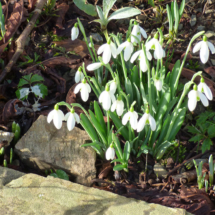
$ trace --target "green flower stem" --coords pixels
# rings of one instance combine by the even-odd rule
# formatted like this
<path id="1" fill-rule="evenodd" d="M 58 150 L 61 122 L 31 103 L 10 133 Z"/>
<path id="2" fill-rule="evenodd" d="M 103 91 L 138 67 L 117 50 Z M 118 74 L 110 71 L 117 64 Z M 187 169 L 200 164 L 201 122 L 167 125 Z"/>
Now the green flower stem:
<path id="1" fill-rule="evenodd" d="M 188 46 L 183 60 L 180 67 L 177 78 L 176 79 L 174 86 L 174 90 L 178 84 L 180 76 L 186 60 L 188 54 L 191 46 L 195 39 L 204 34 L 205 32 L 206 31 L 202 31 L 198 33 L 193 36 Z"/>
<path id="2" fill-rule="evenodd" d="M 114 73 L 110 65 L 111 64 L 105 64 L 105 67 L 109 70 L 111 74 L 113 79 L 115 78 Z"/>
<path id="3" fill-rule="evenodd" d="M 62 101 L 62 102 L 57 103 L 57 105 L 62 106 L 66 106 L 71 112 L 72 107 L 67 103 Z"/>
<path id="4" fill-rule="evenodd" d="M 96 63 L 98 60 L 98 58 L 95 50 L 93 41 L 91 35 L 90 37 L 90 41 L 94 55 L 95 55 Z"/>
<path id="5" fill-rule="evenodd" d="M 158 77 L 159 66 L 160 60 L 158 58 L 157 62 L 156 71 L 156 77 Z M 154 77 L 153 76 L 153 78 L 154 78 Z"/>
<path id="6" fill-rule="evenodd" d="M 128 98 L 124 92 L 122 91 L 120 91 L 120 94 L 126 99 L 127 107 L 128 111 L 129 109 L 129 102 Z"/>
<path id="7" fill-rule="evenodd" d="M 79 18 L 77 18 L 78 24 L 81 31 L 84 37 L 84 39 L 85 41 L 90 54 L 93 61 L 94 63 L 95 61 L 95 60 L 91 50 L 88 43 L 85 31 L 83 26 Z"/>
<path id="8" fill-rule="evenodd" d="M 173 112 L 173 113 L 172 117 L 173 116 L 171 121 L 170 124 L 168 131 L 167 130 L 166 140 L 168 140 L 169 136 L 174 124 L 175 120 L 176 120 L 178 111 L 181 105 L 184 98 L 187 94 L 189 90 L 191 85 L 194 83 L 194 79 L 198 76 L 201 76 L 202 72 L 201 71 L 199 72 L 194 74 L 191 80 L 192 81 L 189 81 L 186 85 L 185 83 L 184 89 L 181 96 L 179 101 L 176 107 Z"/>
<path id="9" fill-rule="evenodd" d="M 90 81 L 87 75 L 85 68 L 85 64 L 84 61 L 82 65 L 84 76 L 85 74 L 85 78 L 87 79 L 89 85 L 90 85 L 94 92 L 97 97 L 99 97 L 98 93 Z M 96 86 L 99 90 L 100 89 L 98 85 Z"/>
<path id="10" fill-rule="evenodd" d="M 140 60 L 139 62 L 139 69 L 140 83 L 141 83 L 143 79 L 143 73 L 140 67 Z"/>
<path id="11" fill-rule="evenodd" d="M 104 30 L 103 31 L 104 35 L 106 39 L 107 42 L 109 38 L 107 29 L 106 29 Z"/>
<path id="12" fill-rule="evenodd" d="M 142 49 L 144 53 L 145 57 L 148 70 L 147 72 L 148 82 L 148 86 L 149 102 L 149 110 L 151 115 L 154 116 L 153 112 L 152 111 L 152 99 L 151 84 L 150 69 L 150 67 L 149 62 L 147 58 L 145 46 L 143 45 L 142 44 Z"/>

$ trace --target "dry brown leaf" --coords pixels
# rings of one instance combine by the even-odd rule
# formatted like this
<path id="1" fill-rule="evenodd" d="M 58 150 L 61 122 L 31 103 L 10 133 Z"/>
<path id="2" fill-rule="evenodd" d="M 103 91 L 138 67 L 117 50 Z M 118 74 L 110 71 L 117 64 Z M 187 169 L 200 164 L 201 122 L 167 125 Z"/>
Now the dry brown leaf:
<path id="1" fill-rule="evenodd" d="M 63 24 L 62 24 L 64 20 L 65 15 L 67 12 L 69 8 L 69 5 L 65 3 L 61 3 L 63 4 L 57 5 L 57 10 L 56 15 L 58 16 L 56 22 L 56 26 L 60 29 L 64 29 Z"/>
<path id="2" fill-rule="evenodd" d="M 215 79 L 215 66 L 211 66 L 213 67 L 209 67 L 205 69 L 203 70 L 214 79 Z"/>

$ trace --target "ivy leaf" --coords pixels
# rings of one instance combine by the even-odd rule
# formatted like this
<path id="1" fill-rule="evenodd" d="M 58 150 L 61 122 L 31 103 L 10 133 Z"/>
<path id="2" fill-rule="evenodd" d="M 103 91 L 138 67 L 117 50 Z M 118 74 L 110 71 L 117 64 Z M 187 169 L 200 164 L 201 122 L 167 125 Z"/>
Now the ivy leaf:
<path id="1" fill-rule="evenodd" d="M 207 133 L 208 131 L 208 136 L 211 138 L 215 137 L 215 125 L 210 125 L 208 128 Z"/>
<path id="2" fill-rule="evenodd" d="M 204 139 L 204 135 L 200 134 L 199 134 L 195 136 L 188 140 L 193 142 L 194 142 L 194 143 L 199 141 L 203 139 Z"/>
<path id="3" fill-rule="evenodd" d="M 30 82 L 33 83 L 33 82 L 37 82 L 44 81 L 43 77 L 37 74 L 34 74 L 31 78 Z"/>
<path id="4" fill-rule="evenodd" d="M 193 134 L 197 134 L 201 132 L 196 128 L 193 126 L 187 126 L 188 132 L 192 133 Z"/>
<path id="5" fill-rule="evenodd" d="M 47 86 L 46 86 L 43 84 L 37 84 L 32 87 L 31 88 L 32 92 L 36 95 L 34 96 L 38 96 L 42 98 L 43 98 L 48 95 L 48 91 Z"/>
<path id="6" fill-rule="evenodd" d="M 29 82 L 22 78 L 21 78 L 18 85 L 17 86 L 18 88 L 23 86 L 24 85 L 29 84 Z"/>
<path id="7" fill-rule="evenodd" d="M 69 176 L 66 174 L 67 173 L 62 170 L 56 170 L 56 173 L 53 173 L 49 175 L 52 176 L 56 178 L 64 179 L 65 180 L 69 180 Z"/>
<path id="8" fill-rule="evenodd" d="M 203 154 L 206 150 L 210 150 L 210 146 L 213 145 L 213 144 L 210 138 L 206 138 L 203 143 L 202 146 L 202 152 Z"/>
<path id="9" fill-rule="evenodd" d="M 33 74 L 28 74 L 30 75 L 26 75 L 22 77 L 22 78 L 27 80 L 29 83 L 32 75 Z"/>
<path id="10" fill-rule="evenodd" d="M 27 99 L 29 92 L 30 94 L 29 88 L 23 88 L 19 89 L 15 92 L 17 97 L 17 98 L 22 100 Z"/>
<path id="11" fill-rule="evenodd" d="M 154 0 L 148 0 L 148 4 L 149 4 L 153 7 L 155 7 L 154 2 Z"/>

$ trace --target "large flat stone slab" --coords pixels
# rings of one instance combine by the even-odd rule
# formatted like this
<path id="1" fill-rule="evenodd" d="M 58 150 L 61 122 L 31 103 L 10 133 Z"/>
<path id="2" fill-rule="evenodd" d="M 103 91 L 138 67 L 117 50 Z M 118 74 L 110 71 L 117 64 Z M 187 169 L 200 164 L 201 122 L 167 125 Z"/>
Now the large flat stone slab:
<path id="1" fill-rule="evenodd" d="M 78 215 L 150 215 L 186 215 L 191 214 L 182 209 L 170 208 L 155 204 L 150 204 L 143 201 L 133 199 L 120 196 L 112 193 L 97 189 L 88 187 L 67 181 L 51 177 L 46 178 L 33 174 L 27 174 L 10 182 L 0 190 L 0 196 L 1 214 L 8 214 L 13 215 L 22 214 L 29 215 L 27 214 L 36 215 L 40 214 L 43 215 L 49 214 Z"/>
<path id="2" fill-rule="evenodd" d="M 96 154 L 94 150 L 90 147 L 82 147 L 80 146 L 89 141 L 89 137 L 87 133 L 80 129 L 75 127 L 72 131 L 68 131 L 66 123 L 64 122 L 62 127 L 59 131 L 55 128 L 52 122 L 49 125 L 47 122 L 47 117 L 41 115 L 33 124 L 26 134 L 19 140 L 15 147 L 17 153 L 23 162 L 33 168 L 38 168 L 43 171 L 51 168 L 64 170 L 72 176 L 74 182 L 86 185 L 90 185 L 92 179 L 96 178 L 96 167 L 95 169 Z"/>

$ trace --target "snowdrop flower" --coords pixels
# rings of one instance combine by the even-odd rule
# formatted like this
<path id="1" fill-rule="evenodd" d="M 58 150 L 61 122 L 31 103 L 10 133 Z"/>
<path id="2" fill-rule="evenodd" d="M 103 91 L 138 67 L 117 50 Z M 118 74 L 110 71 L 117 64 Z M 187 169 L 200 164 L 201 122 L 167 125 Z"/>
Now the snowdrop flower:
<path id="1" fill-rule="evenodd" d="M 199 91 L 198 92 L 197 87 L 198 86 L 194 85 L 193 90 L 191 90 L 188 94 L 188 107 L 190 111 L 192 111 L 196 108 L 197 102 L 198 101 L 200 101 L 200 99 L 202 103 L 206 108 L 209 104 L 209 103 L 205 95 Z"/>
<path id="2" fill-rule="evenodd" d="M 123 49 L 124 51 L 124 60 L 127 61 L 129 60 L 134 49 L 134 47 L 132 43 L 131 44 L 131 39 L 129 38 L 128 37 L 127 41 L 126 41 L 119 46 L 117 50 L 117 54 L 119 54 Z"/>
<path id="3" fill-rule="evenodd" d="M 83 80 L 84 78 L 84 74 L 83 74 L 80 66 L 79 68 L 75 75 L 75 82 L 77 83 Z"/>
<path id="4" fill-rule="evenodd" d="M 88 100 L 89 96 L 89 94 L 91 91 L 90 85 L 87 83 L 85 79 L 84 80 L 83 78 L 82 83 L 80 83 L 75 87 L 74 92 L 76 95 L 80 90 L 81 94 L 81 97 L 84 102 L 86 102 Z"/>
<path id="5" fill-rule="evenodd" d="M 162 81 L 160 79 L 156 78 L 154 81 L 155 86 L 158 91 L 161 91 L 162 89 Z"/>
<path id="6" fill-rule="evenodd" d="M 66 114 L 64 120 L 67 121 L 67 127 L 69 131 L 73 130 L 73 129 L 75 126 L 75 122 L 79 123 L 78 124 L 80 123 L 80 119 L 78 115 L 79 114 L 76 114 L 74 109 L 72 107 L 71 111 Z"/>
<path id="7" fill-rule="evenodd" d="M 88 71 L 92 71 L 96 70 L 102 66 L 102 63 L 100 62 L 96 62 L 98 63 L 94 63 L 87 66 L 87 69 Z"/>
<path id="8" fill-rule="evenodd" d="M 64 119 L 64 115 L 62 111 L 58 109 L 60 108 L 59 107 L 57 103 L 54 107 L 54 110 L 53 110 L 48 114 L 47 121 L 49 124 L 53 119 L 53 122 L 56 128 L 59 129 L 62 127 L 62 122 Z"/>
<path id="9" fill-rule="evenodd" d="M 114 95 L 110 89 L 109 85 L 106 85 L 106 87 L 105 91 L 102 92 L 99 97 L 99 102 L 102 103 L 103 109 L 104 107 L 104 110 L 108 111 L 110 109 L 111 105 L 111 100 L 113 104 L 114 103 L 116 99 Z"/>
<path id="10" fill-rule="evenodd" d="M 98 56 L 99 55 L 102 53 L 103 53 L 102 57 L 104 64 L 110 63 L 109 62 L 111 58 L 111 54 L 115 59 L 117 55 L 117 50 L 115 45 L 110 39 L 110 37 L 107 43 L 102 45 L 103 46 L 100 46 L 97 52 Z"/>
<path id="11" fill-rule="evenodd" d="M 137 123 L 138 115 L 136 111 L 135 113 L 133 106 L 129 109 L 131 110 L 129 111 L 123 116 L 122 120 L 122 124 L 125 125 L 126 125 L 129 120 L 130 122 L 131 127 L 135 130 L 137 129 Z"/>
<path id="12" fill-rule="evenodd" d="M 75 23 L 75 24 L 71 31 L 71 39 L 72 41 L 78 38 L 79 33 L 78 24 L 79 23 Z"/>
<path id="13" fill-rule="evenodd" d="M 147 36 L 146 32 L 143 28 L 139 26 L 137 22 L 135 20 L 134 24 L 131 34 L 131 41 L 133 44 L 134 42 L 138 44 L 141 40 L 141 33 L 144 38 L 147 38 Z M 136 38 L 135 39 L 136 36 L 139 40 L 139 42 Z M 133 34 L 135 37 L 132 36 Z"/>
<path id="14" fill-rule="evenodd" d="M 213 98 L 213 97 L 212 93 L 210 89 L 205 82 L 203 78 L 201 78 L 201 80 L 198 86 L 198 91 L 199 91 L 205 94 L 208 100 L 212 100 Z"/>
<path id="15" fill-rule="evenodd" d="M 204 64 L 208 61 L 209 57 L 209 48 L 212 54 L 214 54 L 215 53 L 215 49 L 214 45 L 210 42 L 207 41 L 207 37 L 205 36 L 203 36 L 203 40 L 199 42 L 195 45 L 193 49 L 193 53 L 194 53 L 200 50 L 200 59 L 203 64 Z"/>
<path id="16" fill-rule="evenodd" d="M 154 37 L 155 38 L 153 38 L 148 42 L 146 44 L 146 50 L 149 51 L 151 49 L 155 50 L 154 53 L 154 58 L 157 59 L 163 59 L 161 58 L 165 57 L 165 52 L 160 44 L 158 40 L 158 34 L 156 33 Z"/>
<path id="17" fill-rule="evenodd" d="M 142 71 L 142 72 L 146 72 L 148 68 L 147 67 L 145 56 L 143 51 L 142 49 L 138 51 L 133 54 L 130 61 L 132 63 L 136 60 L 139 55 L 138 61 L 139 60 L 140 62 L 140 67 Z M 151 61 L 152 57 L 150 52 L 146 50 L 146 54 L 149 61 L 150 59 Z"/>
<path id="18" fill-rule="evenodd" d="M 115 94 L 117 87 L 117 83 L 115 79 L 110 85 L 110 91 L 113 93 L 111 94 Z"/>
<path id="19" fill-rule="evenodd" d="M 121 96 L 119 96 L 116 101 L 114 101 L 111 107 L 111 112 L 114 112 L 116 110 L 117 115 L 120 116 L 123 114 L 124 106 L 124 104 L 121 98 Z"/>
<path id="20" fill-rule="evenodd" d="M 145 113 L 140 119 L 137 126 L 137 132 L 138 132 L 142 131 L 146 124 L 147 126 L 147 124 L 150 125 L 152 131 L 155 131 L 156 129 L 156 123 L 154 118 L 150 115 L 149 111 L 148 107 Z"/>
<path id="21" fill-rule="evenodd" d="M 109 160 L 113 160 L 115 156 L 115 151 L 113 143 L 112 142 L 109 148 L 108 148 L 105 155 L 106 155 L 106 159 Z"/>

